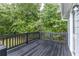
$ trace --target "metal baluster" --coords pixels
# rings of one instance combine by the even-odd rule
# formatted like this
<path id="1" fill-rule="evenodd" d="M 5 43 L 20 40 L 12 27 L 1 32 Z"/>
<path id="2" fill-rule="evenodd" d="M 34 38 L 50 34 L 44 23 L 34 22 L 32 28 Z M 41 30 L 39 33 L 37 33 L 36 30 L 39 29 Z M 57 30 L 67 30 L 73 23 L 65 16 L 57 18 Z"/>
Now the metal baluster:
<path id="1" fill-rule="evenodd" d="M 11 38 L 9 38 L 9 43 L 8 41 L 9 45 L 9 48 L 11 48 Z"/>
<path id="2" fill-rule="evenodd" d="M 4 46 L 4 38 L 1 40 L 3 40 L 2 43 Z"/>
<path id="3" fill-rule="evenodd" d="M 8 45 L 7 41 L 8 43 L 8 38 L 4 39 L 6 40 L 6 46 L 8 50 Z"/>

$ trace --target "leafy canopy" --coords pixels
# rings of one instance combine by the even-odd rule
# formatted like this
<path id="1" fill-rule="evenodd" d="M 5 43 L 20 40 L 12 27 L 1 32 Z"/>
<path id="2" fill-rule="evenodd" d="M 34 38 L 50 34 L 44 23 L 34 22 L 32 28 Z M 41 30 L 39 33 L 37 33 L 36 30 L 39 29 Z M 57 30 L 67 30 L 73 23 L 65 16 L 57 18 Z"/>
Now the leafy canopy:
<path id="1" fill-rule="evenodd" d="M 17 3 L 19 4 L 0 4 L 0 34 L 5 34 L 18 33 L 31 32 L 40 31 L 44 31 L 51 32 L 49 31 L 54 32 L 66 32 L 67 30 L 67 22 L 62 20 L 61 19 L 61 13 L 59 11 L 59 5 L 55 4 L 46 4 L 45 3 L 44 8 L 40 13 L 39 8 L 40 10 L 40 4 L 26 3 L 28 4 L 22 3 L 23 4 Z"/>

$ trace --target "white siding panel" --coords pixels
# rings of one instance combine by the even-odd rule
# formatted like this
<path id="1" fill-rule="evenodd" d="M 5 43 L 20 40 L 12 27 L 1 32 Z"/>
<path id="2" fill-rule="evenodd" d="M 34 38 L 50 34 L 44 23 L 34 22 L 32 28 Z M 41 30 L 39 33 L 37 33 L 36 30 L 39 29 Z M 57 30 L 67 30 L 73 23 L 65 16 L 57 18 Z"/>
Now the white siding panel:
<path id="1" fill-rule="evenodd" d="M 75 36 L 76 34 L 75 43 L 75 55 L 78 55 L 79 57 L 79 11 L 78 11 L 76 12 L 75 13 Z"/>
<path id="2" fill-rule="evenodd" d="M 70 13 L 69 24 L 69 36 L 68 43 L 70 50 L 73 56 L 73 17 L 72 13 Z"/>

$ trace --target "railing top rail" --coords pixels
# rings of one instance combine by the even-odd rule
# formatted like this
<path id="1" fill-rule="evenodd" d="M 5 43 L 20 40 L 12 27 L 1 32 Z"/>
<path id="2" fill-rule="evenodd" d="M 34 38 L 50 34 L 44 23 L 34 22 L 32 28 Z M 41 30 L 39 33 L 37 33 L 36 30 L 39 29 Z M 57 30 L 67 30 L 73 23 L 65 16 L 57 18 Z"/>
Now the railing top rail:
<path id="1" fill-rule="evenodd" d="M 48 34 L 46 33 L 51 34 L 61 34 L 59 35 L 63 34 L 61 35 L 67 34 L 67 32 L 26 32 L 28 33 L 24 33 L 16 34 L 10 34 L 0 35 L 0 39 L 1 38 L 13 37 L 20 35 L 31 34 L 42 33 L 43 33 L 46 34 L 44 33 Z"/>
<path id="2" fill-rule="evenodd" d="M 44 33 L 55 34 L 67 34 L 67 32 L 41 32 L 39 33 Z"/>
<path id="3" fill-rule="evenodd" d="M 20 35 L 31 34 L 35 34 L 40 32 L 28 32 L 26 33 L 20 33 L 12 34 L 8 34 L 0 35 L 0 39 L 1 38 L 13 37 Z"/>
<path id="4" fill-rule="evenodd" d="M 10 34 L 0 35 L 0 38 L 4 38 L 5 36 L 5 38 L 10 37 L 16 37 L 14 36 L 23 35 L 27 33 L 22 33 L 20 34 Z"/>

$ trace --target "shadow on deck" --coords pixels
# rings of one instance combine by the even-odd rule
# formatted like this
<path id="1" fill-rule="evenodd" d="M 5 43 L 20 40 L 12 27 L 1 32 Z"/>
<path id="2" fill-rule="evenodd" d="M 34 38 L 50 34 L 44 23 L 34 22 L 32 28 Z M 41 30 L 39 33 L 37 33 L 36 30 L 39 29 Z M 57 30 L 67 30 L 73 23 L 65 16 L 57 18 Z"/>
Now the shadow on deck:
<path id="1" fill-rule="evenodd" d="M 27 44 L 24 44 L 20 46 L 7 51 L 7 55 L 10 56 L 71 56 L 70 52 L 68 48 L 68 46 L 63 43 L 56 42 L 49 40 L 36 40 L 32 42 L 31 42 L 26 45 Z"/>

